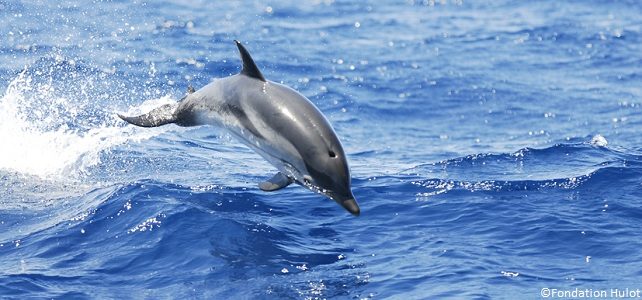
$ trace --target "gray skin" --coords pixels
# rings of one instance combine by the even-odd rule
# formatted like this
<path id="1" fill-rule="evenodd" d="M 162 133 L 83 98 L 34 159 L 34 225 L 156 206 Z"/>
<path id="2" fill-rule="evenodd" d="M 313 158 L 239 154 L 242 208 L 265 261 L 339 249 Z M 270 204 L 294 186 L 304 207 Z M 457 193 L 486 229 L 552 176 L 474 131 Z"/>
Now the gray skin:
<path id="1" fill-rule="evenodd" d="M 263 191 L 274 191 L 285 187 L 294 182 L 334 200 L 354 215 L 359 215 L 360 209 L 351 191 L 351 179 L 345 153 L 339 139 L 326 118 L 308 99 L 296 91 L 284 85 L 265 80 L 245 48 L 236 40 L 243 62 L 243 71 L 239 74 L 216 80 L 196 91 L 190 88 L 190 93 L 177 104 L 161 106 L 144 115 L 133 117 L 118 116 L 132 124 L 145 127 L 154 127 L 172 123 L 182 126 L 212 125 L 224 128 L 246 145 L 260 155 L 277 168 L 279 172 L 270 179 L 258 185 Z"/>

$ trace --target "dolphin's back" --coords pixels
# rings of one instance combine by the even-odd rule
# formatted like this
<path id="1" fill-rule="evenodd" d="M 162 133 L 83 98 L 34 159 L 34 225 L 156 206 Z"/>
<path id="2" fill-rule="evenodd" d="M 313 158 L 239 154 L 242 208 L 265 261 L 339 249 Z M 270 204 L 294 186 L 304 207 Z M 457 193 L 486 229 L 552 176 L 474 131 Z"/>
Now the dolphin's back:
<path id="1" fill-rule="evenodd" d="M 244 99 L 241 99 L 240 104 L 248 115 L 262 136 L 272 136 L 277 135 L 281 137 L 295 148 L 299 154 L 315 150 L 334 148 L 341 148 L 339 141 L 330 124 L 320 111 L 305 97 L 293 89 L 275 82 L 267 81 L 260 88 L 246 94 Z M 245 80 L 258 81 L 249 78 Z"/>

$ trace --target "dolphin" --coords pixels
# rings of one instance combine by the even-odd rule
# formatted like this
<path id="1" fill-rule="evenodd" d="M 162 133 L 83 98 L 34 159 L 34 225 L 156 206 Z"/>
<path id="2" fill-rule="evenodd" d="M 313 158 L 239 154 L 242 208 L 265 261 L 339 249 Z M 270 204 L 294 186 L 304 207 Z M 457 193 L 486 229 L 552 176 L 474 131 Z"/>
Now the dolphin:
<path id="1" fill-rule="evenodd" d="M 360 209 L 351 190 L 351 179 L 346 155 L 336 134 L 328 121 L 316 106 L 303 95 L 287 86 L 265 79 L 249 53 L 239 41 L 235 40 L 242 62 L 242 69 L 239 74 L 216 80 L 198 90 L 189 87 L 187 95 L 177 103 L 160 106 L 143 115 L 131 116 L 117 115 L 122 119 L 131 124 L 143 127 L 155 127 L 171 123 L 182 126 L 212 125 L 222 127 L 277 168 L 278 172 L 269 179 L 259 184 L 259 188 L 264 191 L 275 191 L 295 183 L 332 199 L 355 216 L 360 215 Z"/>

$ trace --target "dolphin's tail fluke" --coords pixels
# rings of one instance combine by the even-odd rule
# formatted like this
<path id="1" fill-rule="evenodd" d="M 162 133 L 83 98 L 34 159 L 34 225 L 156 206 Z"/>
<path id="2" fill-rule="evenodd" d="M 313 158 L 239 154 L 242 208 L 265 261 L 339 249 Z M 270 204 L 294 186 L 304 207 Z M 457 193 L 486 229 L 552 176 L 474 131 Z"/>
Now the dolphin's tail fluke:
<path id="1" fill-rule="evenodd" d="M 129 123 L 137 126 L 146 127 L 156 127 L 177 122 L 177 117 L 175 113 L 176 109 L 176 104 L 167 104 L 154 109 L 148 113 L 142 115 L 131 117 L 125 116 L 118 114 L 121 119 Z"/>

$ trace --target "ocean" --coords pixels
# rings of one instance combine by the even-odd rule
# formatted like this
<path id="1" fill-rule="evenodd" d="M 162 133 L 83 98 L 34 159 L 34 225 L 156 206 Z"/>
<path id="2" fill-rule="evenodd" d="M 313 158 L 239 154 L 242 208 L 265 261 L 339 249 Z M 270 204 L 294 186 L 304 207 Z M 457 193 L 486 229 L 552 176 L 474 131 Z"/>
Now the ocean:
<path id="1" fill-rule="evenodd" d="M 642 289 L 642 65 L 642 4 L 637 1 L 473 1 L 465 0 L 411 1 L 43 1 L 0 1 L 0 297 L 10 299 L 461 299 L 622 298 Z M 242 68 L 234 40 L 243 42 L 266 78 L 293 87 L 311 100 L 331 122 L 346 151 L 361 215 L 355 218 L 331 200 L 296 185 L 271 193 L 260 191 L 258 183 L 272 176 L 276 169 L 225 131 L 211 126 L 139 128 L 122 122 L 115 113 L 137 114 L 182 98 L 190 85 L 197 89 L 214 80 L 238 73 Z"/>

